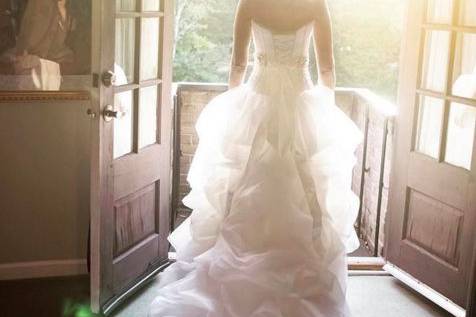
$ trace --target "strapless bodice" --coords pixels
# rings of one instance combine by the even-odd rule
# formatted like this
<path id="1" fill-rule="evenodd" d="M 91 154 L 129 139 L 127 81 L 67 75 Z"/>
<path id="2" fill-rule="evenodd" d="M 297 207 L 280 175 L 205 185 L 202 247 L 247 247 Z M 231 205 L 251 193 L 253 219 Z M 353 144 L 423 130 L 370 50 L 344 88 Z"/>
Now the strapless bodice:
<path id="1" fill-rule="evenodd" d="M 312 22 L 308 23 L 292 33 L 277 33 L 253 21 L 252 26 L 253 37 L 255 48 L 255 61 L 262 65 L 270 64 L 286 66 L 302 67 L 308 65 L 309 57 L 309 48 L 312 31 Z"/>
<path id="2" fill-rule="evenodd" d="M 304 89 L 311 88 L 313 85 L 309 72 L 309 48 L 312 34 L 313 26 L 312 22 L 308 23 L 291 33 L 283 33 L 275 32 L 253 21 L 252 22 L 252 32 L 255 51 L 254 58 L 253 70 L 248 82 L 255 87 L 259 91 L 272 93 L 276 89 L 283 88 L 281 84 L 285 84 L 288 90 L 302 91 Z"/>

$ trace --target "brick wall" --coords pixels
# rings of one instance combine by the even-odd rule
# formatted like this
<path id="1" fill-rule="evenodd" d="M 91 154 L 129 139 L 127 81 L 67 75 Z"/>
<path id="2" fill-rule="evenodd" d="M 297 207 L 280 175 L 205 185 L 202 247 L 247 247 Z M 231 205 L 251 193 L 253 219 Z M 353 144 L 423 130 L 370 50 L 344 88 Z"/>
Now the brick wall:
<path id="1" fill-rule="evenodd" d="M 369 249 L 374 250 L 375 244 L 374 242 L 376 229 L 380 181 L 381 174 L 382 152 L 382 148 L 384 144 L 385 121 L 388 120 L 386 140 L 385 159 L 382 183 L 383 183 L 381 199 L 381 212 L 379 236 L 378 249 L 378 254 L 381 255 L 383 250 L 385 217 L 387 212 L 388 195 L 390 176 L 392 152 L 393 146 L 392 142 L 393 138 L 393 121 L 379 109 L 372 106 L 372 103 L 362 96 L 357 93 L 355 97 L 355 110 L 361 118 L 365 118 L 365 111 L 368 110 L 368 134 L 367 153 L 365 165 L 362 211 L 360 231 L 364 241 L 368 244 Z M 358 169 L 361 173 L 362 159 L 361 155 Z M 364 123 L 362 122 L 358 124 L 364 131 Z"/>
<path id="2" fill-rule="evenodd" d="M 190 190 L 189 184 L 187 183 L 186 179 L 191 162 L 198 143 L 198 138 L 195 131 L 195 123 L 200 113 L 206 104 L 214 97 L 227 89 L 225 85 L 217 84 L 184 84 L 177 87 L 177 105 L 179 108 L 179 122 L 180 142 L 179 171 L 178 193 L 175 195 L 177 201 L 173 202 L 176 209 L 177 220 L 175 226 L 181 223 L 190 213 L 190 209 L 185 206 L 181 202 L 183 198 Z"/>
<path id="3" fill-rule="evenodd" d="M 367 113 L 369 118 L 367 152 L 364 177 L 364 185 L 362 195 L 362 211 L 360 231 L 362 238 L 369 248 L 373 250 L 376 225 L 380 172 L 384 127 L 387 116 L 378 103 L 366 90 L 352 89 L 338 89 L 336 95 L 336 102 L 339 106 L 360 128 L 364 133 Z M 226 90 L 226 86 L 219 84 L 179 84 L 177 91 L 177 106 L 179 110 L 178 131 L 180 135 L 180 154 L 176 161 L 179 166 L 179 179 L 176 185 L 176 191 L 174 204 L 177 217 L 176 226 L 190 214 L 190 210 L 180 202 L 190 189 L 186 178 L 198 141 L 194 126 L 199 114 L 203 108 L 212 98 Z M 379 254 L 381 254 L 384 240 L 384 221 L 387 210 L 389 176 L 392 153 L 392 137 L 391 132 L 387 138 L 386 156 L 382 196 L 381 215 L 381 222 L 379 238 Z M 362 167 L 364 148 L 363 143 L 356 151 L 358 161 L 355 167 L 352 183 L 352 188 L 357 195 L 361 196 Z"/>

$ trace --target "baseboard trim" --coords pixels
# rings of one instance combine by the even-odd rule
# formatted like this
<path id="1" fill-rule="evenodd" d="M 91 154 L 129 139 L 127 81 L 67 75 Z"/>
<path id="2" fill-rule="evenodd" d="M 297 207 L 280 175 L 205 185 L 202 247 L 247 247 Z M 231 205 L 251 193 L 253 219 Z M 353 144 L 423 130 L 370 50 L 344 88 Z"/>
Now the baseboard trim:
<path id="1" fill-rule="evenodd" d="M 466 317 L 466 311 L 461 307 L 446 297 L 415 278 L 402 270 L 395 265 L 389 262 L 384 266 L 384 270 L 388 272 L 396 278 L 417 292 L 442 308 L 451 314 L 457 317 Z"/>
<path id="2" fill-rule="evenodd" d="M 0 264 L 0 280 L 12 280 L 25 279 L 49 277 L 71 276 L 87 274 L 87 263 L 85 259 L 72 259 L 70 260 L 55 260 L 43 261 L 21 262 Z"/>

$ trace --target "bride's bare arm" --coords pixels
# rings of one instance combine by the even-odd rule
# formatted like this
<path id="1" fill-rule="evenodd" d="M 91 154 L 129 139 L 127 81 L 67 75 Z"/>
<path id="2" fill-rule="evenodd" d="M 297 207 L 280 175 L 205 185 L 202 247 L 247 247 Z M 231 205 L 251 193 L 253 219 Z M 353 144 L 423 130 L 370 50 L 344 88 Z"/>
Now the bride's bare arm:
<path id="1" fill-rule="evenodd" d="M 314 45 L 318 67 L 319 79 L 319 84 L 326 86 L 334 90 L 336 84 L 335 75 L 335 69 L 333 49 L 332 31 L 331 22 L 328 6 L 326 0 L 318 0 L 318 4 L 316 10 L 316 14 L 314 30 Z"/>
<path id="2" fill-rule="evenodd" d="M 233 47 L 228 84 L 230 89 L 239 85 L 243 82 L 246 70 L 248 58 L 248 54 L 251 36 L 251 19 L 246 6 L 246 1 L 240 0 L 238 5 L 234 23 Z"/>

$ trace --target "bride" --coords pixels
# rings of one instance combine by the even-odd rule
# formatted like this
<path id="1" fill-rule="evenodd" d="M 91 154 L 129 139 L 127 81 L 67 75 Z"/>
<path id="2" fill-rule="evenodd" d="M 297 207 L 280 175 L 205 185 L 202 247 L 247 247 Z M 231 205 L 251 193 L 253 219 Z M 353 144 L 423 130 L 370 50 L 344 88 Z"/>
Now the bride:
<path id="1" fill-rule="evenodd" d="M 229 83 L 230 89 L 211 100 L 199 116 L 196 126 L 200 141 L 187 178 L 192 189 L 182 202 L 193 210 L 191 215 L 170 234 L 168 239 L 176 251 L 177 260 L 158 276 L 159 289 L 149 311 L 150 317 L 339 317 L 351 315 L 346 301 L 347 263 L 345 254 L 357 249 L 359 242 L 353 227 L 358 207 L 358 199 L 351 189 L 352 170 L 355 163 L 354 151 L 363 138 L 360 130 L 334 103 L 335 74 L 329 13 L 325 0 L 241 0 L 236 13 L 233 50 Z M 313 41 L 318 61 L 319 83 L 314 87 L 309 74 L 309 46 Z M 250 40 L 254 41 L 255 53 L 252 74 L 244 83 Z"/>

